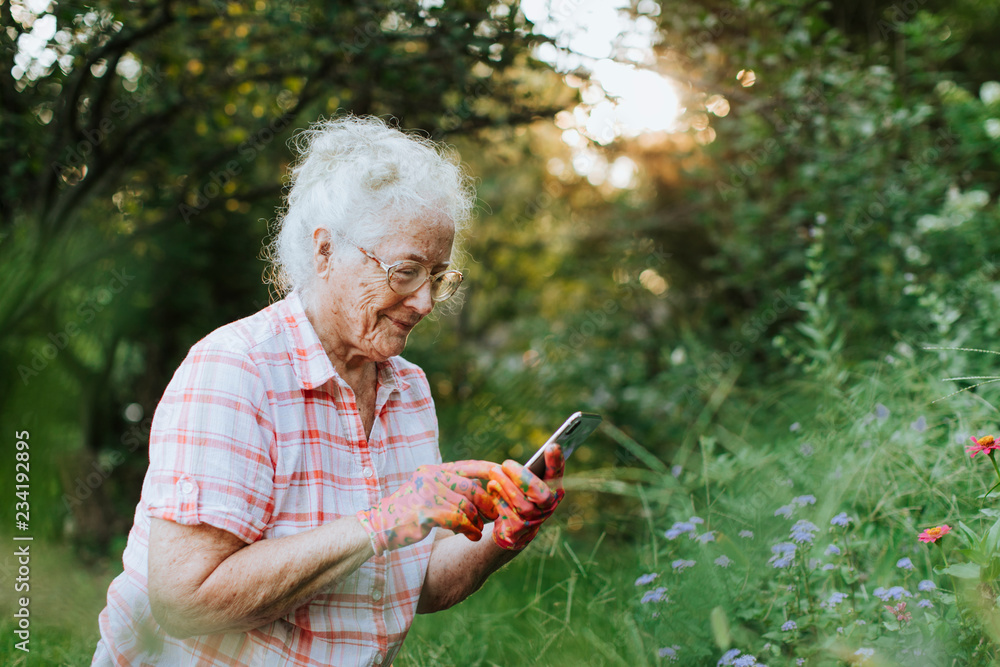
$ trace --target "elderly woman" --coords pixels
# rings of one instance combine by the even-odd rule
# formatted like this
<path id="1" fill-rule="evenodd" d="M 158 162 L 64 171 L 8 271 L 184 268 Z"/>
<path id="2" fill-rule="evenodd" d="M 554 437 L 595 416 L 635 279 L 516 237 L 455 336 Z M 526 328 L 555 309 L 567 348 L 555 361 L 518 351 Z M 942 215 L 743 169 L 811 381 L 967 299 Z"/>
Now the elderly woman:
<path id="1" fill-rule="evenodd" d="M 460 167 L 433 143 L 392 129 L 377 119 L 351 117 L 320 123 L 304 134 L 274 255 L 286 298 L 249 317 L 216 330 L 194 346 L 173 377 L 154 415 L 149 465 L 124 557 L 124 571 L 110 586 L 94 663 L 125 665 L 388 665 L 397 653 L 415 614 L 449 608 L 478 589 L 489 575 L 524 548 L 561 499 L 562 454 L 556 447 L 547 452 L 544 482 L 511 460 L 499 465 L 482 461 L 441 462 L 433 401 L 424 372 L 399 356 L 413 327 L 458 289 L 463 275 L 450 267 L 455 236 L 471 210 L 472 191 Z"/>

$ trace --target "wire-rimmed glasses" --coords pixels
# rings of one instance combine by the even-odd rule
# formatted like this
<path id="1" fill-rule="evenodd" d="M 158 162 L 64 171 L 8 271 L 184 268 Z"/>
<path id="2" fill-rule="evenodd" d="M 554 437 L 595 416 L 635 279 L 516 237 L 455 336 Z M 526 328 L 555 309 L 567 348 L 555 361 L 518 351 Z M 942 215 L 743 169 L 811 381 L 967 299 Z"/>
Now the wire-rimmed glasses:
<path id="1" fill-rule="evenodd" d="M 405 260 L 389 265 L 364 248 L 352 243 L 358 250 L 377 263 L 386 271 L 387 285 L 396 293 L 403 296 L 411 294 L 419 289 L 429 280 L 431 285 L 431 297 L 434 302 L 443 302 L 455 294 L 463 280 L 463 274 L 457 270 L 448 270 L 432 275 L 426 266 L 418 262 L 410 260 Z"/>

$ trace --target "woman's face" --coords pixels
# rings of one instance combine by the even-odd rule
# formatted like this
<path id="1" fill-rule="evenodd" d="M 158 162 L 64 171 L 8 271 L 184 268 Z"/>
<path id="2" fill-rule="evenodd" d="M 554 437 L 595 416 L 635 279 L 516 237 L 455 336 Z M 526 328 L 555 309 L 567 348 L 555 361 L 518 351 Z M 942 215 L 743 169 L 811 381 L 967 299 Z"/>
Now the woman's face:
<path id="1" fill-rule="evenodd" d="M 312 299 L 312 310 L 318 321 L 314 323 L 327 351 L 348 362 L 352 357 L 372 361 L 382 361 L 402 353 L 409 333 L 417 323 L 433 310 L 429 281 L 409 295 L 398 295 L 387 285 L 386 270 L 341 236 L 330 240 L 336 249 L 328 256 L 322 255 L 322 231 L 314 239 L 315 256 L 318 273 Z M 398 221 L 395 231 L 376 247 L 364 248 L 390 266 L 405 259 L 419 262 L 428 268 L 432 275 L 448 268 L 455 234 L 453 222 L 443 214 L 432 213 Z"/>

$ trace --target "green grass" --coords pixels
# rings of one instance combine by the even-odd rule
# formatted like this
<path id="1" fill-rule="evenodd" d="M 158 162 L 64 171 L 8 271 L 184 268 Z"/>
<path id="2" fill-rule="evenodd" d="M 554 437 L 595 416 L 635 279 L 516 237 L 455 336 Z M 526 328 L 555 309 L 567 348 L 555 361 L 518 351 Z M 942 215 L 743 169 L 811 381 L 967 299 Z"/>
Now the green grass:
<path id="1" fill-rule="evenodd" d="M 584 664 L 637 665 L 650 664 L 651 646 L 647 646 L 632 618 L 638 604 L 633 595 L 635 555 L 625 546 L 613 547 L 606 543 L 588 544 L 578 537 L 568 538 L 559 527 L 546 532 L 523 554 L 491 578 L 477 594 L 449 610 L 417 618 L 396 662 L 396 667 L 428 665 L 580 665 Z M 590 553 L 581 551 L 589 545 Z"/>
<path id="2" fill-rule="evenodd" d="M 623 434 L 617 439 L 635 455 L 631 467 L 569 472 L 567 501 L 529 550 L 492 577 L 478 593 L 450 610 L 417 618 L 395 664 L 399 667 L 430 665 L 667 665 L 658 649 L 678 645 L 678 665 L 714 665 L 726 649 L 736 648 L 769 664 L 843 665 L 860 663 L 859 649 L 874 651 L 874 664 L 995 664 L 1000 636 L 995 584 L 988 580 L 971 589 L 941 571 L 946 556 L 952 565 L 967 559 L 958 529 L 937 547 L 918 543 L 917 532 L 932 525 L 964 523 L 980 533 L 995 520 L 980 510 L 992 511 L 1000 500 L 980 497 L 995 480 L 989 461 L 965 455 L 963 437 L 998 432 L 997 410 L 983 397 L 964 394 L 933 402 L 951 391 L 932 362 L 904 360 L 870 367 L 849 378 L 841 388 L 810 381 L 729 393 L 692 430 L 670 460 L 657 462 Z M 88 665 L 96 639 L 96 620 L 112 572 L 73 566 L 69 549 L 39 543 L 32 554 L 32 660 L 13 650 L 9 606 L 2 609 L 0 664 Z M 776 569 L 769 564 L 772 544 L 789 540 L 789 528 L 801 518 L 817 526 L 813 547 L 801 547 L 794 568 Z M 899 585 L 915 594 L 907 600 L 913 620 L 900 623 L 887 613 L 874 591 Z M 695 514 L 705 520 L 696 533 L 712 532 L 714 540 L 666 539 L 663 531 Z M 775 515 L 775 510 L 801 495 L 814 495 L 817 503 L 798 506 L 792 521 Z M 669 601 L 641 604 L 642 593 L 664 585 Z M 854 520 L 848 533 L 830 525 L 830 517 L 846 511 Z M 834 591 L 848 594 L 849 601 L 832 609 L 821 605 Z M 659 575 L 654 584 L 636 587 L 634 579 L 645 572 Z M 918 594 L 917 581 L 933 579 L 939 590 Z M 679 558 L 697 563 L 678 573 L 670 565 Z M 895 566 L 903 556 L 913 560 L 913 572 Z M 713 564 L 723 554 L 733 563 L 726 569 Z M 828 544 L 838 545 L 843 556 L 826 555 Z M 796 631 L 780 630 L 788 619 L 796 621 Z M 916 607 L 919 599 L 933 601 L 931 610 Z M 744 530 L 754 531 L 753 540 L 738 536 Z M 683 466 L 676 478 L 669 468 Z"/>
<path id="3" fill-rule="evenodd" d="M 59 544 L 35 541 L 31 543 L 30 606 L 31 617 L 29 653 L 16 649 L 14 644 L 20 640 L 14 636 L 13 614 L 17 599 L 26 593 L 9 592 L 0 599 L 0 664 L 7 665 L 73 666 L 90 664 L 98 638 L 98 616 L 104 605 L 107 588 L 116 573 L 110 560 L 88 567 L 81 565 L 70 548 Z M 13 557 L 0 557 L 0 564 L 14 572 L 18 565 Z M 3 542 L 10 545 L 19 544 L 7 537 Z M 5 570 L 4 586 L 10 581 Z"/>

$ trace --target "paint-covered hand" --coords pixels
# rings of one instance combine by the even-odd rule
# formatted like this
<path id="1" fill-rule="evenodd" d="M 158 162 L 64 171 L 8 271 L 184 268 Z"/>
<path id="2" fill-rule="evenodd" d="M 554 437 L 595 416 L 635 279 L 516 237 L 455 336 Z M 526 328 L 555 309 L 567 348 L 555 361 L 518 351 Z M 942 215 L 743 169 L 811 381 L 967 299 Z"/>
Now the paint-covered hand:
<path id="1" fill-rule="evenodd" d="M 497 501 L 498 518 L 494 521 L 493 538 L 497 545 L 510 550 L 522 550 L 536 535 L 544 521 L 552 514 L 563 497 L 562 480 L 564 461 L 561 449 L 557 444 L 546 449 L 544 454 L 545 470 L 542 480 L 523 466 L 511 460 L 505 461 L 500 470 L 491 469 L 487 490 Z"/>
<path id="2" fill-rule="evenodd" d="M 481 540 L 484 518 L 492 520 L 497 518 L 496 499 L 484 490 L 483 485 L 496 474 L 501 474 L 499 465 L 483 461 L 461 461 L 450 463 L 420 466 L 398 491 L 381 500 L 375 507 L 357 513 L 357 517 L 368 533 L 376 556 L 386 551 L 413 544 L 425 538 L 433 528 L 440 527 L 463 534 L 473 541 Z"/>

